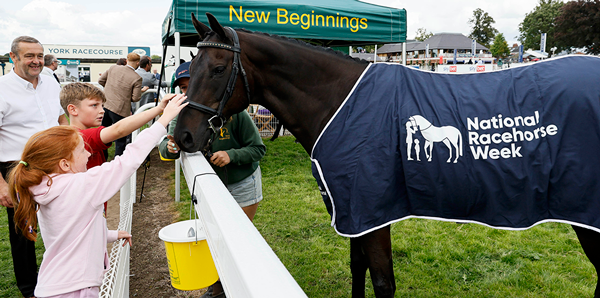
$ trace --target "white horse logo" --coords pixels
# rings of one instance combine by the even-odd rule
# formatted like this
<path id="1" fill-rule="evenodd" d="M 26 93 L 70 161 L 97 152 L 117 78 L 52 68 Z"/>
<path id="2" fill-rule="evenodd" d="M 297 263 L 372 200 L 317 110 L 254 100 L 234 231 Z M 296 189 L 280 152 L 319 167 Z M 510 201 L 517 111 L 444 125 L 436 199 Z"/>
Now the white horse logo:
<path id="1" fill-rule="evenodd" d="M 442 142 L 449 148 L 449 157 L 447 161 L 449 164 L 452 159 L 452 145 L 456 150 L 455 158 L 453 162 L 456 163 L 459 157 L 463 155 L 462 148 L 462 136 L 457 128 L 450 126 L 445 126 L 439 127 L 433 126 L 430 122 L 420 115 L 416 115 L 409 117 L 409 121 L 406 123 L 406 127 L 408 135 L 407 138 L 408 160 L 413 160 L 411 157 L 411 151 L 413 135 L 416 131 L 420 131 L 425 140 L 424 149 L 428 161 L 431 162 L 432 158 L 433 142 Z M 418 142 L 416 142 L 416 153 L 419 154 Z"/>

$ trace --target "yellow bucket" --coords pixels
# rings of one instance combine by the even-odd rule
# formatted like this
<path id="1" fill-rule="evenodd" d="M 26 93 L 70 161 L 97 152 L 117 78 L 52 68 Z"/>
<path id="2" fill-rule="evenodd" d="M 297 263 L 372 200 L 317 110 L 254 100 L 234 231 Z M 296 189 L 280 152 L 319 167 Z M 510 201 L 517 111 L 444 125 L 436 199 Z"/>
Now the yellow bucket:
<path id="1" fill-rule="evenodd" d="M 164 241 L 165 245 L 171 281 L 172 286 L 177 289 L 187 291 L 205 288 L 216 282 L 219 278 L 206 240 L 206 236 L 202 228 L 202 223 L 198 220 L 188 220 L 169 225 L 163 228 L 159 232 L 159 238 Z"/>

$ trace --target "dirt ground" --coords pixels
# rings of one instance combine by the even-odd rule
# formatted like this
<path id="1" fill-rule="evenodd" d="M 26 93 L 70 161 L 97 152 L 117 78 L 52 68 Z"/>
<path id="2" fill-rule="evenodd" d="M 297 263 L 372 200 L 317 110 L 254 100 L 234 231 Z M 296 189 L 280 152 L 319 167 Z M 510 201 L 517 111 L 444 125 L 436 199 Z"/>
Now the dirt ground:
<path id="1" fill-rule="evenodd" d="M 170 175 L 174 172 L 174 162 L 165 162 L 160 160 L 156 148 L 151 154 L 151 161 L 146 177 L 143 201 L 134 204 L 132 226 L 133 246 L 131 250 L 130 273 L 130 297 L 151 297 L 156 298 L 165 297 L 200 297 L 205 291 L 204 289 L 195 291 L 180 291 L 171 286 L 164 244 L 158 237 L 159 230 L 175 221 L 177 216 L 173 207 L 174 198 L 170 196 L 169 189 L 172 183 Z M 119 221 L 119 193 L 109 201 L 107 222 L 109 229 L 116 229 Z M 137 200 L 138 202 L 144 173 L 144 166 L 137 171 Z"/>

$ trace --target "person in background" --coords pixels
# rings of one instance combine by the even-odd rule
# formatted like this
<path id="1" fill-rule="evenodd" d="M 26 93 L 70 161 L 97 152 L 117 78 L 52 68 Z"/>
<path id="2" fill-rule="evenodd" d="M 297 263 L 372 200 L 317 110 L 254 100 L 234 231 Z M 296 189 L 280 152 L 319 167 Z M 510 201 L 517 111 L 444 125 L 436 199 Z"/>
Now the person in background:
<path id="1" fill-rule="evenodd" d="M 259 162 L 265 154 L 266 150 L 257 128 L 248 113 L 244 111 L 233 115 L 221 129 L 211 146 L 212 155 L 209 159 L 211 165 L 221 180 L 247 216 L 252 222 L 256 213 L 259 203 L 263 199 L 262 192 L 262 178 Z M 180 151 L 173 138 L 173 132 L 176 125 L 177 117 L 169 125 L 169 132 L 166 138 L 159 145 L 159 152 L 163 160 L 179 159 Z M 173 85 L 178 86 L 184 94 L 187 90 L 190 76 L 189 71 L 190 62 L 185 62 L 177 68 Z M 219 281 L 209 287 L 208 291 L 200 298 L 226 297 Z"/>
<path id="2" fill-rule="evenodd" d="M 127 65 L 127 59 L 125 58 L 119 58 L 116 63 L 116 65 L 120 65 L 122 66 Z"/>
<path id="3" fill-rule="evenodd" d="M 57 70 L 59 62 L 55 57 L 54 55 L 48 54 L 44 56 L 44 67 L 41 73 L 41 74 L 51 76 L 53 76 L 60 85 L 60 81 L 54 72 Z"/>
<path id="4" fill-rule="evenodd" d="M 170 93 L 175 93 L 175 88 L 176 88 L 175 84 L 176 76 L 177 71 L 175 72 L 174 72 L 172 76 L 171 83 Z M 185 60 L 181 59 L 180 60 L 180 65 L 177 69 L 182 65 L 186 63 Z M 191 61 L 190 62 L 191 64 Z"/>
<path id="5" fill-rule="evenodd" d="M 85 144 L 77 128 L 68 126 L 53 127 L 35 134 L 27 142 L 19 161 L 9 174 L 9 188 L 15 207 L 15 224 L 20 234 L 33 242 L 37 237 L 36 229 L 39 222 L 45 249 L 35 292 L 36 297 L 68 298 L 81 297 L 98 297 L 104 274 L 110 267 L 107 252 L 107 243 L 122 239 L 131 245 L 131 235 L 125 231 L 108 231 L 102 205 L 114 195 L 138 168 L 166 131 L 165 127 L 179 112 L 186 104 L 182 104 L 186 97 L 180 95 L 167 105 L 161 118 L 149 128 L 142 131 L 134 143 L 126 149 L 122 157 L 88 170 L 86 166 L 90 154 L 85 148 Z"/>
<path id="6" fill-rule="evenodd" d="M 152 63 L 150 57 L 146 56 L 142 56 L 140 60 L 139 68 L 135 72 L 142 77 L 142 86 L 147 86 L 150 90 L 158 86 L 159 82 L 155 75 L 150 72 L 152 68 Z M 149 102 L 154 102 L 155 97 L 155 93 L 147 93 L 142 95 L 140 102 L 140 107 Z M 166 82 L 163 82 L 161 87 L 166 87 Z"/>
<path id="7" fill-rule="evenodd" d="M 27 141 L 33 134 L 48 128 L 62 124 L 68 124 L 61 107 L 59 99 L 60 87 L 51 76 L 40 75 L 44 64 L 44 48 L 37 39 L 27 36 L 21 36 L 14 39 L 11 45 L 10 56 L 13 62 L 13 70 L 0 78 L 0 171 L 2 175 L 0 179 L 0 205 L 7 207 L 9 237 L 13 262 L 14 273 L 16 278 L 17 286 L 24 297 L 33 297 L 37 279 L 37 266 L 35 250 L 35 243 L 17 234 L 15 229 L 13 201 L 9 194 L 9 188 L 6 181 L 8 169 L 14 166 L 19 159 Z"/>
<path id="8" fill-rule="evenodd" d="M 101 125 L 107 127 L 126 117 L 131 115 L 131 102 L 136 102 L 140 100 L 142 92 L 148 89 L 147 87 L 142 88 L 142 79 L 135 71 L 140 62 L 140 56 L 133 52 L 128 54 L 127 59 L 127 65 L 124 66 L 114 65 L 102 74 L 98 81 L 99 84 L 106 88 L 104 90 L 107 100 L 104 107 L 105 113 L 104 117 Z M 127 136 L 115 140 L 115 156 L 120 156 L 123 152 L 127 143 Z"/>

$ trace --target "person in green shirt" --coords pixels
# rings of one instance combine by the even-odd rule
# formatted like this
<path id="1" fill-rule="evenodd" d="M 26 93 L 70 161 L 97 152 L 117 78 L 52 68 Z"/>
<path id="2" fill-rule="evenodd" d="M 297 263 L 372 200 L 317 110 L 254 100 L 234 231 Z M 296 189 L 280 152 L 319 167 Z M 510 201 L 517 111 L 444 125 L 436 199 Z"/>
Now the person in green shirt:
<path id="1" fill-rule="evenodd" d="M 209 161 L 217 174 L 247 216 L 252 222 L 257 210 L 259 202 L 263 199 L 261 173 L 259 162 L 266 152 L 266 148 L 255 124 L 247 112 L 243 111 L 232 116 L 221 129 L 211 145 L 211 151 L 214 152 Z M 179 148 L 174 141 L 173 134 L 178 118 L 174 118 L 169 125 L 167 137 L 159 145 L 159 152 L 162 160 L 171 160 L 179 158 L 180 154 Z M 189 68 L 190 62 L 186 62 L 178 67 L 175 73 L 176 78 L 173 83 L 175 87 L 179 86 L 180 90 L 185 93 L 189 83 Z M 225 297 L 221 284 L 218 282 L 208 288 L 207 293 L 200 298 Z"/>

